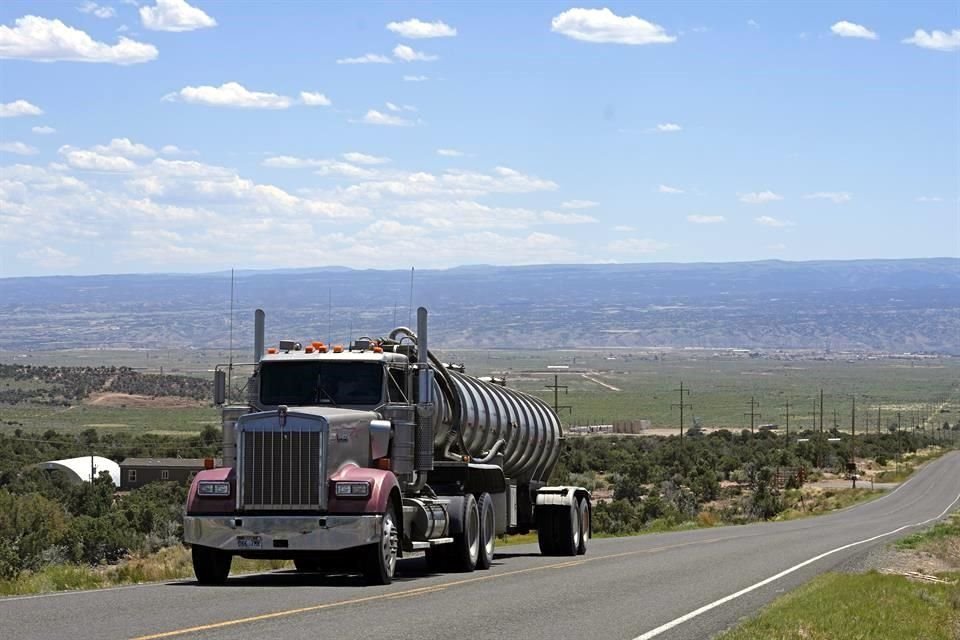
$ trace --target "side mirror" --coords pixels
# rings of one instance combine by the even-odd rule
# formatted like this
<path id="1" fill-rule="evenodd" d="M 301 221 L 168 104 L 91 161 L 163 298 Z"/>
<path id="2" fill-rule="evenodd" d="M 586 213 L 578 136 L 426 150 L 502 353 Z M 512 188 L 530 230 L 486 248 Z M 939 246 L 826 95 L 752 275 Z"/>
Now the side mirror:
<path id="1" fill-rule="evenodd" d="M 214 405 L 223 405 L 226 400 L 226 371 L 217 369 L 214 373 Z"/>

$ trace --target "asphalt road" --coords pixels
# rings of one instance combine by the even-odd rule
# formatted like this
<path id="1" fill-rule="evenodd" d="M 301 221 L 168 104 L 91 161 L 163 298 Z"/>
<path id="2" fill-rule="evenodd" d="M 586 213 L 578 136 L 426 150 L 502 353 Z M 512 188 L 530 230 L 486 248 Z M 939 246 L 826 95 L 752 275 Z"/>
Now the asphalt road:
<path id="1" fill-rule="evenodd" d="M 571 558 L 540 557 L 534 545 L 510 547 L 499 553 L 493 569 L 469 574 L 429 575 L 421 558 L 401 560 L 402 576 L 389 587 L 364 587 L 351 577 L 324 578 L 284 572 L 232 578 L 225 587 L 202 587 L 190 582 L 140 585 L 107 590 L 0 599 L 0 637 L 79 640 L 113 638 L 324 638 L 403 639 L 522 637 L 526 640 L 580 638 L 649 639 L 704 639 L 719 633 L 782 593 L 820 573 L 856 560 L 857 556 L 943 516 L 960 505 L 960 451 L 932 462 L 897 490 L 877 500 L 834 514 L 801 520 L 593 541 L 586 556 Z"/>

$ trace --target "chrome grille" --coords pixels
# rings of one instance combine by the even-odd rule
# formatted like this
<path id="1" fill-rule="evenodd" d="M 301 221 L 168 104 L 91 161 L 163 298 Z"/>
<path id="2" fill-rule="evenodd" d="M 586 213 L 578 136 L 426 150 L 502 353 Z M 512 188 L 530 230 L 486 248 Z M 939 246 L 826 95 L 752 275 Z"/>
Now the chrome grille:
<path id="1" fill-rule="evenodd" d="M 325 432 L 314 430 L 282 429 L 284 430 L 242 431 L 241 496 L 242 507 L 249 509 L 284 510 L 319 509 L 321 505 L 322 490 L 326 484 L 322 476 L 322 449 Z"/>

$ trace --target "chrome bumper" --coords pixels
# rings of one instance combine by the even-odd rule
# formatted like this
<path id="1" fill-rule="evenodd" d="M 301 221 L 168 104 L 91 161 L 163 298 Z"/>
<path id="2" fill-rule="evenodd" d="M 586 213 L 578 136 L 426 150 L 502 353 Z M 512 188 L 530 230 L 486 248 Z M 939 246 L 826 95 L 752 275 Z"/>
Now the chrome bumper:
<path id="1" fill-rule="evenodd" d="M 233 551 L 334 551 L 379 542 L 382 523 L 382 515 L 360 515 L 356 516 L 198 516 L 184 516 L 184 539 L 187 543 Z M 258 537 L 260 546 L 251 546 Z M 241 547 L 240 537 L 244 538 L 245 545 Z"/>

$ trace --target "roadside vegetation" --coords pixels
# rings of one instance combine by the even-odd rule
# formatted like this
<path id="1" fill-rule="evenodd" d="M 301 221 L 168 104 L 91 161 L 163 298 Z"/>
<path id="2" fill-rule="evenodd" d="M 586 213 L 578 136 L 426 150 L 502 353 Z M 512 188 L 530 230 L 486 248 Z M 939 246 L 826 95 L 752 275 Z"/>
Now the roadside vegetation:
<path id="1" fill-rule="evenodd" d="M 845 640 L 849 638 L 869 638 L 873 640 L 902 640 L 906 638 L 922 638 L 926 640 L 957 640 L 960 636 L 960 513 L 955 513 L 947 520 L 895 542 L 880 570 L 857 574 L 830 573 L 819 577 L 797 590 L 777 600 L 748 622 L 721 636 L 721 640 Z M 916 566 L 925 564 L 938 567 L 932 574 L 916 571 Z"/>

